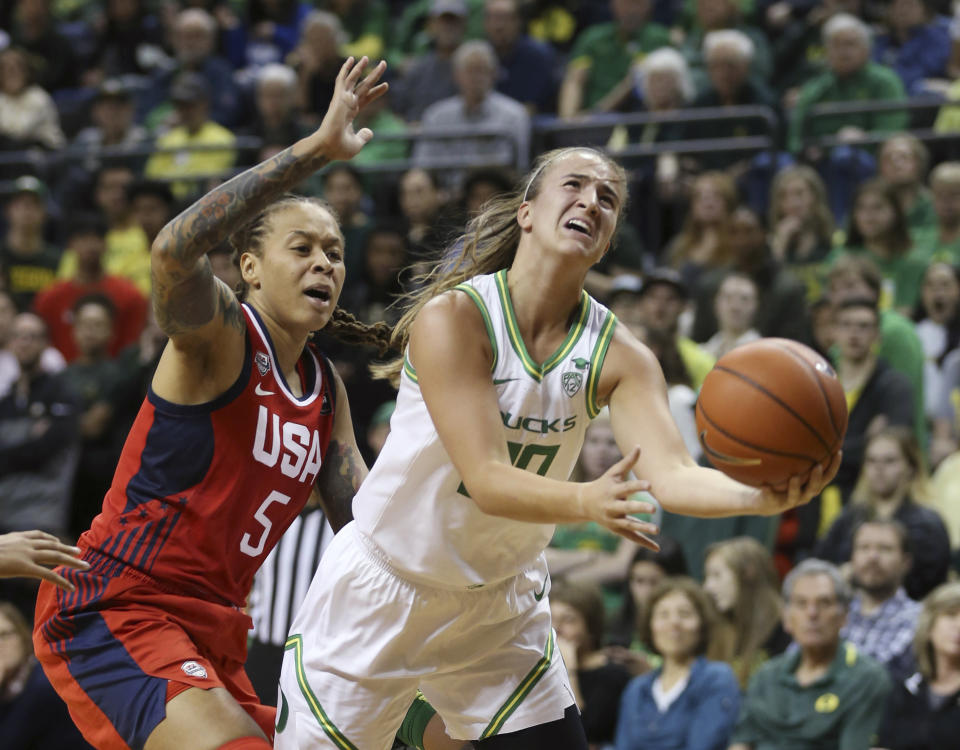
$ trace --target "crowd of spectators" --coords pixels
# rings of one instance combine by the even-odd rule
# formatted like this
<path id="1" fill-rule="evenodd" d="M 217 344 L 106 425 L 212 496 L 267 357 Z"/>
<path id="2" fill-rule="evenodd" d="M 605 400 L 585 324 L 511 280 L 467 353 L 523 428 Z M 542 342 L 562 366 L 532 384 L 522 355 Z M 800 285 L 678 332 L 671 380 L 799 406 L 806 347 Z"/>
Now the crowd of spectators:
<path id="1" fill-rule="evenodd" d="M 331 164 L 300 187 L 336 209 L 346 241 L 347 276 L 340 304 L 365 322 L 399 319 L 398 298 L 435 267 L 485 200 L 507 190 L 533 157 L 547 148 L 581 143 L 607 148 L 628 168 L 631 204 L 609 252 L 587 278 L 585 286 L 658 356 L 667 384 L 669 406 L 693 459 L 703 459 L 693 417 L 697 391 L 718 357 L 758 337 L 780 336 L 806 343 L 833 360 L 851 415 L 840 472 L 819 499 L 775 518 L 691 519 L 660 512 L 663 550 L 652 554 L 593 525 L 559 527 L 548 557 L 557 586 L 551 595 L 559 641 L 594 748 L 945 748 L 955 743 L 960 727 L 960 591 L 952 581 L 960 567 L 960 17 L 946 0 L 54 0 L 10 0 L 0 10 L 0 530 L 45 529 L 72 543 L 96 513 L 165 341 L 150 312 L 150 245 L 165 223 L 204 190 L 282 149 L 318 125 L 342 61 L 351 54 L 387 59 L 390 93 L 361 115 L 376 137 L 353 162 Z M 46 696 L 22 634 L 32 614 L 32 586 L 2 581 L 0 602 L 0 736 L 29 728 L 14 718 Z M 372 351 L 324 342 L 345 382 L 362 451 L 372 461 L 388 427 L 395 390 L 369 375 Z M 620 458 L 606 414 L 590 426 L 577 474 L 583 481 L 600 475 Z M 234 286 L 239 275 L 227 240 L 209 255 L 215 275 Z M 268 648 L 264 685 L 275 682 Z"/>

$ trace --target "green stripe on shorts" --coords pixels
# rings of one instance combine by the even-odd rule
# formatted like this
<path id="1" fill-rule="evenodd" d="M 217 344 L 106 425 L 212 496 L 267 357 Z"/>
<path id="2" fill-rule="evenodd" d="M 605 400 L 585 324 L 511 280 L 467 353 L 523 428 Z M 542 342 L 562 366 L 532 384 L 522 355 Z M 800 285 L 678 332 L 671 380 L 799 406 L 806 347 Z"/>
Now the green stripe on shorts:
<path id="1" fill-rule="evenodd" d="M 343 750 L 359 750 L 356 746 L 348 740 L 330 720 L 323 710 L 318 700 L 307 682 L 302 661 L 302 636 L 298 634 L 289 636 L 285 644 L 285 650 L 294 649 L 297 680 L 302 694 L 309 705 L 312 712 L 325 733 L 337 747 Z"/>
<path id="2" fill-rule="evenodd" d="M 525 677 L 517 688 L 497 712 L 481 735 L 480 739 L 484 739 L 497 734 L 507 720 L 532 690 L 546 672 L 551 662 L 554 649 L 554 637 L 551 629 L 543 656 Z"/>

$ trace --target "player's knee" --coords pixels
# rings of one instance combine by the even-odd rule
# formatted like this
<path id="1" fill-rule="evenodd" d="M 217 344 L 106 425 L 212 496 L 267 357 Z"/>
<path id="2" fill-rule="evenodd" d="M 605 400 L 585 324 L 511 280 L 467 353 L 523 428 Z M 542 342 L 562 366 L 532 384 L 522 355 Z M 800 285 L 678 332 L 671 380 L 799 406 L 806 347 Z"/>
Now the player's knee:
<path id="1" fill-rule="evenodd" d="M 245 737 L 232 740 L 220 746 L 217 750 L 272 750 L 273 746 L 269 741 L 261 737 Z"/>

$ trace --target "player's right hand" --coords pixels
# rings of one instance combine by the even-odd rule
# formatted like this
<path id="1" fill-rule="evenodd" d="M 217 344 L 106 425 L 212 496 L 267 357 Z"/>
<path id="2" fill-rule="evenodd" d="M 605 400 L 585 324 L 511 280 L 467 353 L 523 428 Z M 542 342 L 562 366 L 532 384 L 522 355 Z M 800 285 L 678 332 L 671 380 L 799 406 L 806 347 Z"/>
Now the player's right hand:
<path id="1" fill-rule="evenodd" d="M 650 481 L 630 477 L 630 473 L 639 458 L 640 448 L 636 447 L 598 478 L 581 486 L 581 504 L 586 518 L 596 522 L 613 532 L 635 543 L 653 550 L 659 550 L 659 545 L 649 536 L 659 534 L 659 529 L 655 524 L 636 518 L 634 514 L 653 514 L 656 509 L 653 503 L 629 499 L 633 494 L 650 490 Z"/>

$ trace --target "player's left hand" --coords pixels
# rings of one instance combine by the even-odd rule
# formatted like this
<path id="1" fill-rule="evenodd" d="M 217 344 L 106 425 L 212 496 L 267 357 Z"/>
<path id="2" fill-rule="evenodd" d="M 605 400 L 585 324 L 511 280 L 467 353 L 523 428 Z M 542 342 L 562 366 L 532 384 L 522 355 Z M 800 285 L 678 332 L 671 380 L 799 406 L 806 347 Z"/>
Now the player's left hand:
<path id="1" fill-rule="evenodd" d="M 364 72 L 368 64 L 368 59 L 365 55 L 358 62 L 351 56 L 344 63 L 337 76 L 334 93 L 327 111 L 317 131 L 323 156 L 330 160 L 347 160 L 356 155 L 373 136 L 373 132 L 368 128 L 362 128 L 358 131 L 354 130 L 353 121 L 364 107 L 387 92 L 388 86 L 386 82 L 378 83 L 386 69 L 386 62 L 382 61 L 364 77 Z"/>
<path id="2" fill-rule="evenodd" d="M 817 464 L 807 475 L 796 475 L 791 478 L 785 490 L 779 490 L 769 486 L 763 487 L 761 491 L 761 508 L 759 513 L 773 515 L 807 503 L 822 492 L 825 487 L 831 482 L 839 469 L 842 458 L 842 451 L 838 450 L 833 456 L 828 464 Z"/>

